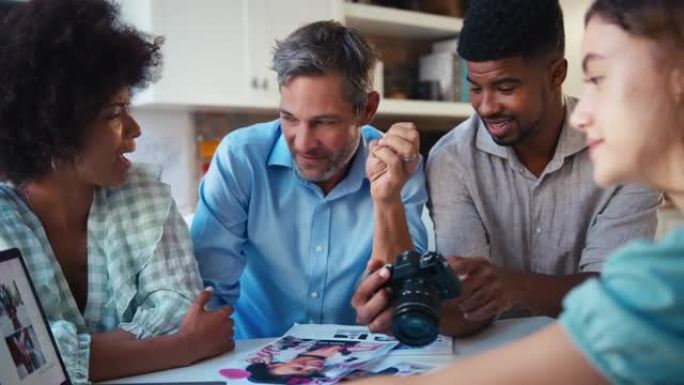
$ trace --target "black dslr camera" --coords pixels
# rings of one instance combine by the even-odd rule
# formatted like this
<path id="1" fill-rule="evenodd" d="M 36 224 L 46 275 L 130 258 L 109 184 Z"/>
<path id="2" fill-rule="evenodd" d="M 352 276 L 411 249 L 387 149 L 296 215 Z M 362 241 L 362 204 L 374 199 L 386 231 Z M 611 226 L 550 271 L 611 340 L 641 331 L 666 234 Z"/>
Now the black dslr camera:
<path id="1" fill-rule="evenodd" d="M 393 319 L 393 334 L 401 342 L 407 345 L 416 347 L 430 344 L 437 338 L 438 332 L 440 309 L 440 304 L 442 300 L 454 298 L 460 294 L 460 283 L 453 274 L 447 261 L 442 255 L 436 252 L 428 252 L 421 256 L 417 251 L 409 250 L 396 257 L 396 261 L 392 268 L 392 274 L 390 283 L 395 303 Z"/>

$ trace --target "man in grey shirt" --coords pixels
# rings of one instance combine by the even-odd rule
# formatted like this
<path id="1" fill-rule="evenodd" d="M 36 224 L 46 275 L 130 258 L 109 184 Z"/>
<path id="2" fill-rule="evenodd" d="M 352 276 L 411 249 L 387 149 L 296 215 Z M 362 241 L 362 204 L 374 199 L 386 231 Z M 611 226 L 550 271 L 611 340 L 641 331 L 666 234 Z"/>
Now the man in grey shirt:
<path id="1" fill-rule="evenodd" d="M 632 238 L 653 237 L 660 194 L 640 186 L 616 186 L 602 190 L 593 183 L 590 155 L 584 135 L 570 127 L 567 122 L 576 100 L 562 95 L 562 84 L 566 75 L 562 13 L 557 0 L 477 0 L 471 2 L 459 40 L 459 54 L 466 60 L 471 102 L 477 113 L 448 133 L 432 148 L 427 165 L 429 206 L 435 229 L 437 250 L 450 258 L 452 269 L 462 280 L 462 293 L 459 298 L 444 304 L 441 321 L 442 332 L 454 335 L 464 335 L 477 331 L 502 313 L 558 315 L 565 294 L 586 279 L 598 273 L 610 252 Z M 386 330 L 392 324 L 387 292 L 379 289 L 389 274 L 381 269 L 361 283 L 353 302 L 359 322 L 367 324 L 374 330 Z"/>

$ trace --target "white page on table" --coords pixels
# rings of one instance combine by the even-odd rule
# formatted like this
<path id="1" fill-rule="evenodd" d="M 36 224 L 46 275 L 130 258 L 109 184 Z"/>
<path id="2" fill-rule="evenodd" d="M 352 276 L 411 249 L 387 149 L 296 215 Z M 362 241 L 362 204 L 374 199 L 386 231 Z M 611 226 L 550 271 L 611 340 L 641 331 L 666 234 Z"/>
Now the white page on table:
<path id="1" fill-rule="evenodd" d="M 330 324 L 296 324 L 291 327 L 286 334 L 303 338 L 317 338 L 336 339 L 366 341 L 396 341 L 395 339 L 384 334 L 380 333 L 371 333 L 366 326 L 357 326 Z M 451 355 L 453 352 L 453 339 L 447 336 L 439 335 L 435 341 L 431 344 L 423 347 L 413 348 L 401 343 L 388 354 L 392 356 L 417 355 Z"/>

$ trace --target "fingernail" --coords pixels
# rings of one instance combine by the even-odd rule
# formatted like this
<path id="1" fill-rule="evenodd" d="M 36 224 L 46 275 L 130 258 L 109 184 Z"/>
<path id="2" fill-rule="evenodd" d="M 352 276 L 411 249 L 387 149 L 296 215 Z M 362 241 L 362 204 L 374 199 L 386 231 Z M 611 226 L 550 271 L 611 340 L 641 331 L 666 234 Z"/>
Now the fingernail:
<path id="1" fill-rule="evenodd" d="M 390 272 L 387 266 L 383 266 L 379 274 L 380 276 L 381 277 L 387 279 L 385 278 L 389 278 L 390 274 Z"/>
<path id="2" fill-rule="evenodd" d="M 204 292 L 205 291 L 213 292 L 214 290 L 215 289 L 211 286 L 208 286 L 204 288 Z"/>

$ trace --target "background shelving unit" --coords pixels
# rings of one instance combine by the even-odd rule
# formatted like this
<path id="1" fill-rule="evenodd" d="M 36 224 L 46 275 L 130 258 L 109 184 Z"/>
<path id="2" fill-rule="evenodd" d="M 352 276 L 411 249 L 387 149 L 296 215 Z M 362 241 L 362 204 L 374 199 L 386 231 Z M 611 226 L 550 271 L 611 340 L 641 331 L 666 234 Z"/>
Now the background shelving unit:
<path id="1" fill-rule="evenodd" d="M 412 39 L 444 39 L 457 36 L 462 27 L 462 19 L 453 17 L 430 14 L 420 12 L 397 9 L 380 6 L 357 3 L 345 2 L 342 7 L 346 25 L 353 27 L 364 33 Z"/>
<path id="2" fill-rule="evenodd" d="M 419 56 L 428 52 L 432 42 L 450 39 L 458 36 L 463 25 L 462 18 L 432 14 L 423 12 L 399 9 L 382 6 L 340 0 L 341 19 L 343 23 L 358 30 L 372 41 L 378 39 L 375 45 L 382 55 L 388 45 L 384 42 L 389 41 L 407 48 L 407 55 L 413 55 L 412 60 L 416 62 Z M 436 101 L 405 99 L 393 99 L 385 95 L 379 106 L 378 115 L 381 119 L 383 116 L 409 118 L 414 117 L 424 119 L 433 117 L 441 121 L 436 124 L 443 124 L 442 119 L 448 119 L 452 122 L 464 119 L 471 114 L 473 110 L 469 103 L 449 101 Z M 453 126 L 450 124 L 440 130 L 447 130 Z M 385 70 L 393 64 L 385 62 Z M 436 131 L 434 126 L 430 131 Z M 418 77 L 417 73 L 412 76 Z"/>

